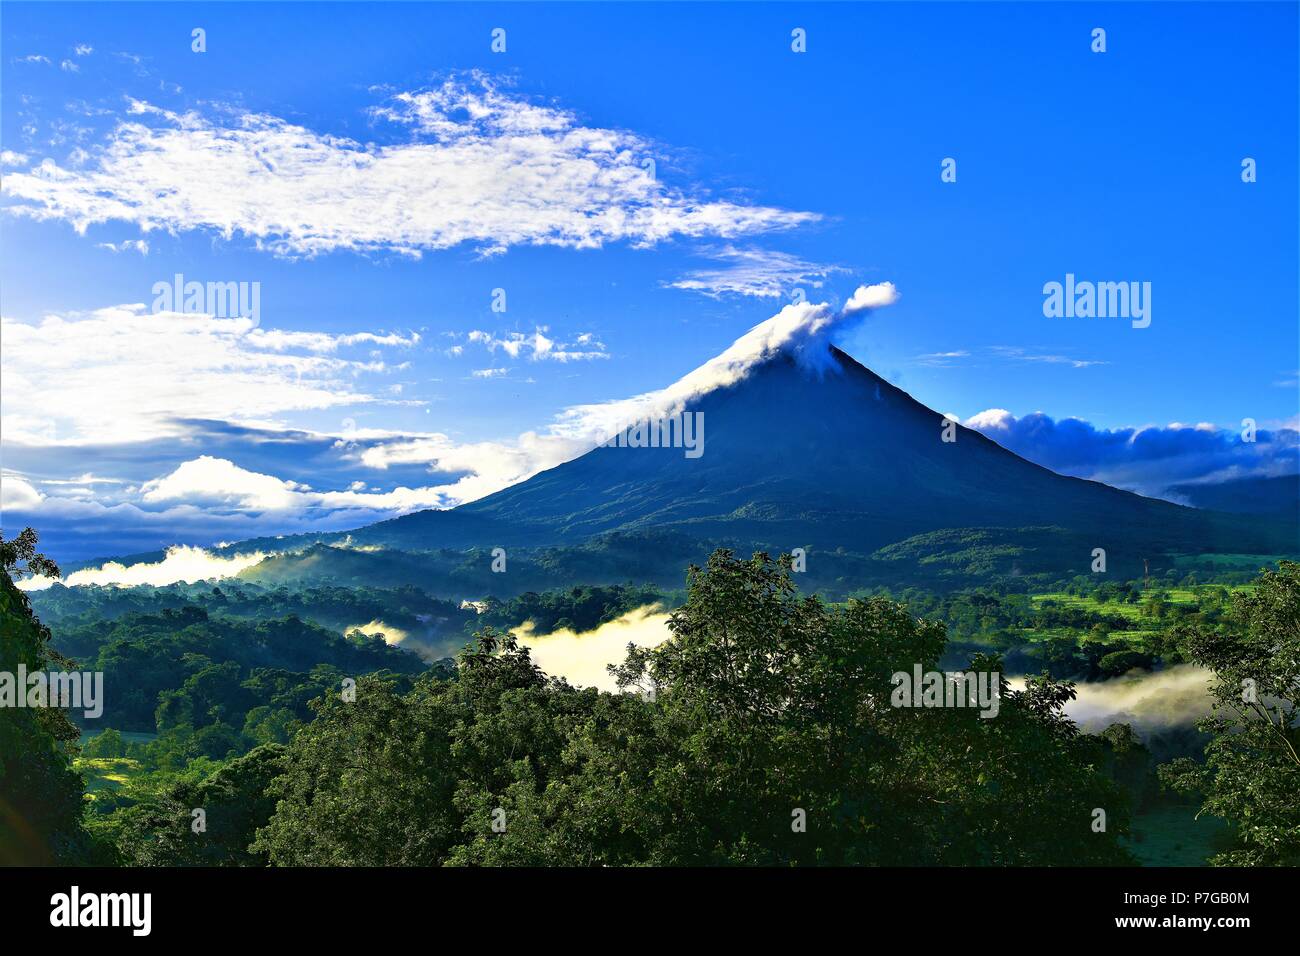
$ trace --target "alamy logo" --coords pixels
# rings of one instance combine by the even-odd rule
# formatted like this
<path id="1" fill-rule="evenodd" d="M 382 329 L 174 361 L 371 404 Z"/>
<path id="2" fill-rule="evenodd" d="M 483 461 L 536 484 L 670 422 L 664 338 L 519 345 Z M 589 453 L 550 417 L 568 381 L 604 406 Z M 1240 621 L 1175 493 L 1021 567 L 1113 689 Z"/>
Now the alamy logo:
<path id="1" fill-rule="evenodd" d="M 103 672 L 28 672 L 25 664 L 20 664 L 16 672 L 0 671 L 0 708 L 42 708 L 81 709 L 86 719 L 97 719 L 103 712 Z"/>
<path id="2" fill-rule="evenodd" d="M 152 312 L 175 312 L 191 314 L 205 314 L 220 318 L 250 318 L 254 326 L 260 325 L 260 282 L 237 281 L 213 282 L 186 281 L 183 274 L 176 273 L 171 282 L 161 281 L 155 283 L 151 290 L 155 298 L 152 305 Z"/>
<path id="3" fill-rule="evenodd" d="M 130 927 L 136 937 L 148 936 L 151 931 L 151 893 L 82 893 L 75 884 L 68 893 L 57 893 L 51 897 L 50 926 L 61 928 L 90 927 Z"/>
<path id="4" fill-rule="evenodd" d="M 687 459 L 700 458 L 704 451 L 704 412 L 681 412 L 666 418 L 642 420 L 626 427 L 604 442 L 602 447 L 653 448 L 683 448 Z"/>
<path id="5" fill-rule="evenodd" d="M 1049 280 L 1043 287 L 1043 315 L 1049 318 L 1131 318 L 1132 328 L 1147 328 L 1151 322 L 1151 282 L 1102 282 L 1076 281 L 1074 274 L 1068 272 L 1063 283 Z"/>
<path id="6" fill-rule="evenodd" d="M 1000 707 L 1001 673 L 984 671 L 923 672 L 920 664 L 915 664 L 912 673 L 899 671 L 893 674 L 890 681 L 896 686 L 891 695 L 891 705 L 900 708 L 978 707 L 983 718 L 996 717 Z"/>

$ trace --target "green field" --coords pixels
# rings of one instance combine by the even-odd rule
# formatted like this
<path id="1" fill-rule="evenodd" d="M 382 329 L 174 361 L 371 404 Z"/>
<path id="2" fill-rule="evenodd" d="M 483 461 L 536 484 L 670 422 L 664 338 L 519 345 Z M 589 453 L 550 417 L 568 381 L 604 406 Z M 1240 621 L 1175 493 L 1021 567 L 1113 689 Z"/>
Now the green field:
<path id="1" fill-rule="evenodd" d="M 79 758 L 74 761 L 73 768 L 82 774 L 86 784 L 86 792 L 88 799 L 93 800 L 106 791 L 115 792 L 128 785 L 130 781 L 141 774 L 142 768 L 138 761 L 130 758 Z"/>
<path id="2" fill-rule="evenodd" d="M 1119 601 L 1101 602 L 1094 596 L 1079 596 L 1057 591 L 1032 595 L 1031 599 L 1035 608 L 1039 608 L 1047 601 L 1053 601 L 1062 607 L 1077 608 L 1095 613 L 1115 615 L 1137 620 L 1143 617 L 1143 607 L 1141 603 L 1131 604 Z M 1207 586 L 1194 589 L 1180 588 L 1166 589 L 1162 591 L 1171 605 L 1196 606 L 1198 599 L 1198 595 L 1218 586 Z M 1228 590 L 1241 590 L 1235 587 Z"/>

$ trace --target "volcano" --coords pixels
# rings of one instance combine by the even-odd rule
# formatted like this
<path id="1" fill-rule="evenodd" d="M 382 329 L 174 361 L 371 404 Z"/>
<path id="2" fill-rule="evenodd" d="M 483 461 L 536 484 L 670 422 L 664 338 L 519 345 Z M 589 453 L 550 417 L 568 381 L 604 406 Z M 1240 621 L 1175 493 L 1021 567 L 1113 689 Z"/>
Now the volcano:
<path id="1" fill-rule="evenodd" d="M 600 536 L 666 534 L 685 539 L 783 551 L 798 547 L 900 558 L 920 536 L 951 550 L 954 539 L 998 552 L 1013 529 L 1031 530 L 1040 565 L 1069 564 L 1056 570 L 1087 570 L 1094 547 L 1135 562 L 1153 554 L 1221 552 L 1277 553 L 1295 551 L 1295 529 L 1255 517 L 1195 509 L 1123 491 L 1098 482 L 1063 476 L 1019 457 L 978 432 L 948 421 L 831 345 L 821 345 L 825 351 L 813 366 L 798 352 L 778 348 L 727 385 L 710 389 L 684 403 L 683 410 L 703 416 L 704 453 L 690 458 L 681 448 L 603 447 L 477 501 L 446 511 L 425 511 L 372 525 L 351 533 L 355 543 L 405 549 L 571 546 Z"/>

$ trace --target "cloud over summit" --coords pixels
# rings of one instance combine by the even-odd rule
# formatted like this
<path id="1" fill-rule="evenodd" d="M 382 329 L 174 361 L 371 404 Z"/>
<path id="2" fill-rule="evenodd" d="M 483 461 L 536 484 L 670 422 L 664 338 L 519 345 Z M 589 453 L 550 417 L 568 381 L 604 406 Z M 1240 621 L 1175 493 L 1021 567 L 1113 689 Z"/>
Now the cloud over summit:
<path id="1" fill-rule="evenodd" d="M 576 406 L 563 412 L 553 429 L 566 437 L 601 441 L 634 421 L 669 417 L 680 412 L 688 402 L 712 391 L 740 382 L 755 368 L 782 353 L 792 356 L 804 367 L 820 375 L 833 370 L 830 349 L 832 331 L 863 316 L 867 311 L 897 302 L 898 293 L 892 282 L 858 286 L 845 307 L 838 311 L 828 303 L 799 302 L 788 305 L 738 338 L 730 347 L 664 389 L 617 401 Z"/>

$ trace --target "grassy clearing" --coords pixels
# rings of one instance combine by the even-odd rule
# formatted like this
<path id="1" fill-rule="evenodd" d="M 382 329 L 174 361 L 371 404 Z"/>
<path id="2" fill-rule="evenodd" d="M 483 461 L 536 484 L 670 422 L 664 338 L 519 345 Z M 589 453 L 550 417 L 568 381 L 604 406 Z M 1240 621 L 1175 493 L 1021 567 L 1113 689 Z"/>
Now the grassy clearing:
<path id="1" fill-rule="evenodd" d="M 73 762 L 73 768 L 83 776 L 86 786 L 87 799 L 93 800 L 100 796 L 106 796 L 126 788 L 147 772 L 138 760 L 128 757 L 78 757 Z M 126 744 L 145 744 L 157 738 L 156 733 L 122 731 L 121 736 Z M 83 747 L 89 739 L 97 735 L 98 731 L 92 732 L 83 731 L 79 742 Z"/>
<path id="2" fill-rule="evenodd" d="M 92 800 L 101 792 L 114 792 L 128 785 L 131 780 L 143 773 L 143 769 L 138 761 L 130 758 L 78 758 L 73 765 L 75 770 L 82 774 L 86 783 L 86 792 Z"/>

